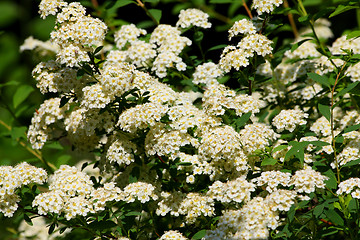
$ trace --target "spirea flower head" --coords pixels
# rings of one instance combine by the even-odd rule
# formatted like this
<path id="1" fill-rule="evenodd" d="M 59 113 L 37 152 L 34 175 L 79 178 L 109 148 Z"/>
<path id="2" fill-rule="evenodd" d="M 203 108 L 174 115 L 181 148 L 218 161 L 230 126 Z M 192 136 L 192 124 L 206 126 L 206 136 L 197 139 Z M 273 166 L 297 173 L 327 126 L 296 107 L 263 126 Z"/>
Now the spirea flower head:
<path id="1" fill-rule="evenodd" d="M 136 200 L 140 201 L 141 203 L 145 203 L 151 200 L 155 200 L 159 199 L 155 192 L 155 188 L 152 184 L 143 182 L 137 182 L 135 183 L 131 183 L 125 187 L 123 191 L 124 197 L 124 201 L 128 202 L 129 203 L 133 202 Z"/>
<path id="2" fill-rule="evenodd" d="M 128 41 L 131 44 L 138 40 L 138 37 L 146 34 L 146 30 L 138 28 L 133 24 L 128 24 L 130 25 L 122 25 L 120 29 L 121 30 L 116 31 L 115 34 L 115 41 L 114 39 L 117 48 L 120 49 L 122 49 Z"/>
<path id="3" fill-rule="evenodd" d="M 205 13 L 198 9 L 188 9 L 184 10 L 181 10 L 179 15 L 179 19 L 177 23 L 176 22 L 176 27 L 187 28 L 191 26 L 195 26 L 203 28 L 210 28 L 211 24 L 208 20 L 209 14 Z"/>
<path id="4" fill-rule="evenodd" d="M 67 165 L 62 165 L 54 174 L 49 177 L 49 190 L 59 190 L 63 192 L 68 196 L 83 195 L 89 194 L 93 189 L 93 184 L 88 175 L 80 171 L 76 167 L 72 167 Z"/>
<path id="5" fill-rule="evenodd" d="M 137 129 L 143 129 L 147 127 L 155 125 L 155 123 L 160 121 L 161 117 L 167 112 L 167 107 L 163 105 L 156 103 L 152 103 L 150 102 L 130 108 L 124 111 L 120 116 L 117 125 L 125 131 L 132 132 L 136 132 Z"/>
<path id="6" fill-rule="evenodd" d="M 28 130 L 27 135 L 29 141 L 34 149 L 41 149 L 45 143 L 51 136 L 51 124 L 55 123 L 58 119 L 63 119 L 66 108 L 65 106 L 60 109 L 60 104 L 61 98 L 52 98 L 44 101 L 41 105 L 39 109 L 35 112 Z"/>
<path id="7" fill-rule="evenodd" d="M 323 182 L 329 178 L 325 176 L 309 167 L 310 166 L 305 166 L 304 169 L 296 171 L 294 175 L 291 178 L 290 185 L 294 185 L 295 187 L 295 191 L 299 193 L 311 193 L 316 191 L 314 190 L 321 188 L 325 188 L 325 183 Z"/>
<path id="8" fill-rule="evenodd" d="M 255 192 L 255 186 L 254 184 L 249 182 L 243 177 L 238 177 L 240 178 L 223 183 L 219 181 L 215 181 L 210 187 L 209 185 L 209 190 L 207 193 L 208 196 L 214 199 L 223 203 L 229 203 L 233 202 L 240 203 L 249 201 L 251 198 L 251 192 Z"/>
<path id="9" fill-rule="evenodd" d="M 255 150 L 259 149 L 263 149 L 270 144 L 269 141 L 274 141 L 280 136 L 274 132 L 269 126 L 263 123 L 252 123 L 254 124 L 250 124 L 246 125 L 244 129 L 240 130 L 240 140 L 245 151 L 249 154 L 253 153 Z"/>
<path id="10" fill-rule="evenodd" d="M 266 12 L 266 13 L 270 13 L 274 10 L 275 6 L 278 7 L 283 3 L 283 0 L 254 0 L 252 6 L 252 8 L 256 9 L 256 10 L 259 16 L 260 15 Z"/>
<path id="11" fill-rule="evenodd" d="M 41 18 L 45 19 L 48 15 L 56 15 L 56 14 L 58 11 L 58 9 L 63 7 L 67 6 L 67 3 L 62 0 L 42 0 L 39 5 L 39 11 Z"/>
<path id="12" fill-rule="evenodd" d="M 7 217 L 12 217 L 14 213 L 18 207 L 17 203 L 21 201 L 19 197 L 15 192 L 15 190 L 25 185 L 32 184 L 32 183 L 43 184 L 47 179 L 47 174 L 45 170 L 40 168 L 35 167 L 25 162 L 19 164 L 14 167 L 8 166 L 0 166 L 0 213 L 2 213 Z"/>
<path id="13" fill-rule="evenodd" d="M 272 122 L 279 132 L 286 130 L 293 132 L 298 125 L 302 125 L 306 124 L 306 120 L 304 118 L 308 118 L 308 114 L 303 112 L 302 110 L 294 109 L 292 110 L 282 110 L 278 115 L 273 118 Z"/>
<path id="14" fill-rule="evenodd" d="M 209 62 L 197 66 L 195 71 L 193 75 L 193 83 L 196 84 L 204 84 L 207 88 L 211 85 L 218 85 L 219 83 L 216 79 L 222 76 L 223 76 L 223 72 L 216 63 Z"/>
<path id="15" fill-rule="evenodd" d="M 256 29 L 253 23 L 249 20 L 245 19 L 241 19 L 241 20 L 235 22 L 232 27 L 228 30 L 229 34 L 229 40 L 230 40 L 234 37 L 240 34 L 244 34 L 245 35 L 250 34 L 254 34 L 256 33 Z"/>
<path id="16" fill-rule="evenodd" d="M 289 186 L 291 175 L 292 174 L 278 171 L 263 171 L 259 177 L 252 179 L 252 182 L 256 184 L 258 186 L 266 186 L 266 190 L 270 193 L 277 190 L 278 186 L 282 186 L 285 187 Z"/>
<path id="17" fill-rule="evenodd" d="M 360 199 L 360 179 L 358 178 L 350 178 L 340 183 L 336 192 L 337 195 L 341 195 L 345 193 L 346 194 L 350 194 L 351 192 L 352 197 L 355 198 Z"/>
<path id="18" fill-rule="evenodd" d="M 166 231 L 160 238 L 159 240 L 168 240 L 172 239 L 177 240 L 186 240 L 189 238 L 184 237 L 179 231 L 175 230 L 169 230 L 171 231 Z"/>

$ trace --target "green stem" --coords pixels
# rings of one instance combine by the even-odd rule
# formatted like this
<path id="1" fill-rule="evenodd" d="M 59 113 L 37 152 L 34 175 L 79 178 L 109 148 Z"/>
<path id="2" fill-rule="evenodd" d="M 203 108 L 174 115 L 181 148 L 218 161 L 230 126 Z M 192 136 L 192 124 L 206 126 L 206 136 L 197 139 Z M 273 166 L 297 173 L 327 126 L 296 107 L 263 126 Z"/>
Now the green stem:
<path id="1" fill-rule="evenodd" d="M 138 6 L 140 6 L 146 13 L 156 25 L 159 25 L 159 23 L 149 11 L 146 7 L 144 3 L 140 0 L 136 0 L 137 4 L 138 2 Z"/>

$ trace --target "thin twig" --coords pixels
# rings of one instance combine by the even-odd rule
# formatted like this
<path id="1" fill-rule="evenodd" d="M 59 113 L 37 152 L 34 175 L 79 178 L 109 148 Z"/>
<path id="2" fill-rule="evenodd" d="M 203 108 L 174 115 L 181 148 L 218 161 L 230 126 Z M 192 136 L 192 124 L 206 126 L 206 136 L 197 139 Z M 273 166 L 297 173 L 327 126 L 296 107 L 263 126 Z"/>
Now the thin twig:
<path id="1" fill-rule="evenodd" d="M 330 121 L 331 129 L 332 143 L 332 147 L 333 147 L 335 163 L 337 172 L 337 182 L 339 185 L 340 181 L 340 170 L 338 164 L 338 160 L 336 154 L 335 143 L 334 124 L 333 108 L 334 104 L 334 95 L 335 89 L 343 70 L 346 65 L 346 61 L 338 73 L 333 87 L 331 92 L 331 96 L 330 115 Z"/>
<path id="2" fill-rule="evenodd" d="M 243 5 L 247 13 L 251 20 L 253 18 L 252 14 L 249 8 L 246 3 L 247 2 L 243 0 Z"/>
<path id="3" fill-rule="evenodd" d="M 136 1 L 138 4 L 138 6 L 140 6 L 152 20 L 156 25 L 159 25 L 159 23 L 149 11 L 146 7 L 144 3 L 140 0 L 136 0 Z"/>
<path id="4" fill-rule="evenodd" d="M 200 7 L 198 8 L 208 13 L 215 18 L 223 22 L 228 24 L 232 24 L 234 22 L 231 19 L 215 11 L 209 7 L 205 5 L 201 5 L 197 7 Z"/>
<path id="5" fill-rule="evenodd" d="M 294 18 L 292 13 L 288 13 L 288 17 L 293 33 L 295 38 L 298 38 L 299 36 L 299 34 L 295 23 Z M 289 8 L 289 5 L 287 0 L 284 0 L 284 3 L 283 1 L 285 8 Z"/>
<path id="6" fill-rule="evenodd" d="M 41 152 L 38 151 L 31 148 L 23 141 L 19 138 L 17 138 L 16 141 L 29 152 L 32 154 L 42 162 L 44 163 L 48 170 L 52 173 L 57 169 L 56 166 L 51 163 L 46 162 L 42 156 Z M 12 130 L 11 126 L 7 125 L 6 123 L 1 120 L 0 119 L 0 124 L 4 126 L 4 127 L 10 131 Z"/>

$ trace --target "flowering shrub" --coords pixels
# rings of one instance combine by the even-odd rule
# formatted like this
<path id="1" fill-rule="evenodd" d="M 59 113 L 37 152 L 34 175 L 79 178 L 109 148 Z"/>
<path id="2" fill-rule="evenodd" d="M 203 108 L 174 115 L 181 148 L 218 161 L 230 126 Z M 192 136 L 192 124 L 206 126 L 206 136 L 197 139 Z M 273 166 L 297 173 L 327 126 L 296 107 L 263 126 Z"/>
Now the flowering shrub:
<path id="1" fill-rule="evenodd" d="M 232 3 L 232 8 L 243 9 L 247 16 L 229 19 L 211 9 L 190 7 L 179 11 L 177 22 L 171 25 L 161 18 L 160 9 L 147 9 L 155 1 L 104 1 L 103 6 L 93 0 L 92 5 L 60 0 L 42 0 L 39 6 L 40 17 L 55 16 L 55 26 L 50 35 L 50 43 L 29 37 L 19 49 L 40 52 L 48 59 L 38 63 L 31 73 L 45 100 L 35 111 L 27 131 L 27 142 L 14 138 L 38 158 L 36 167 L 24 162 L 17 166 L 0 166 L 0 214 L 5 218 L 20 216 L 29 224 L 47 225 L 49 238 L 72 238 L 77 230 L 84 239 L 316 239 L 344 237 L 355 240 L 360 237 L 358 211 L 360 195 L 359 165 L 360 161 L 360 122 L 359 107 L 360 35 L 358 31 L 349 31 L 335 39 L 328 19 L 360 6 L 357 1 L 345 1 L 340 5 L 330 5 L 313 14 L 307 12 L 305 3 L 299 0 L 291 5 L 285 0 L 255 0 L 250 3 Z M 141 7 L 154 23 L 146 29 L 133 23 L 119 23 L 112 13 L 133 3 Z M 50 145 L 59 149 L 68 148 L 79 160 L 88 159 L 85 163 L 74 166 L 42 157 L 41 152 Z M 202 40 L 215 29 L 212 18 L 227 19 L 227 42 L 214 46 Z M 18 237 L 44 236 L 44 226 L 32 231 L 22 223 Z M 296 38 L 289 40 L 282 28 L 287 20 Z M 208 57 L 207 52 L 222 50 L 217 57 Z M 209 3 L 228 3 L 233 1 L 214 0 Z M 303 27 L 299 32 L 294 17 Z M 95 9 L 92 15 L 86 5 Z M 1 120 L 2 125 L 12 129 Z"/>

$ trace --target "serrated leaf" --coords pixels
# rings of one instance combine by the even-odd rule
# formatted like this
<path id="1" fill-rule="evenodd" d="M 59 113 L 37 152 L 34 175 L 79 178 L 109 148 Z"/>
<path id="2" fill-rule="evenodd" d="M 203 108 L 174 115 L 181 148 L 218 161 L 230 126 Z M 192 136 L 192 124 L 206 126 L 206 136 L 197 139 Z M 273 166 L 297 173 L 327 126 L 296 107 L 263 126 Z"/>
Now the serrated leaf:
<path id="1" fill-rule="evenodd" d="M 162 16 L 162 11 L 158 9 L 150 9 L 148 10 L 149 12 L 154 18 L 157 22 L 158 23 L 160 23 L 160 20 Z"/>
<path id="2" fill-rule="evenodd" d="M 205 231 L 204 229 L 199 231 L 193 235 L 192 239 L 197 240 L 197 239 L 201 239 L 205 236 L 206 232 L 206 229 Z"/>
<path id="3" fill-rule="evenodd" d="M 274 165 L 277 163 L 277 160 L 273 158 L 266 158 L 268 159 L 264 159 L 261 163 L 261 166 Z"/>
<path id="4" fill-rule="evenodd" d="M 13 104 L 14 108 L 17 108 L 34 90 L 34 88 L 28 85 L 21 85 L 16 91 L 13 97 Z"/>
<path id="5" fill-rule="evenodd" d="M 331 86 L 329 81 L 327 77 L 319 75 L 320 74 L 312 73 L 307 73 L 308 77 L 313 80 L 321 84 L 322 85 L 327 86 L 329 89 L 330 87 Z"/>
<path id="6" fill-rule="evenodd" d="M 332 14 L 330 14 L 329 18 L 331 18 L 347 11 L 354 9 L 359 8 L 358 6 L 353 6 L 339 5 Z"/>
<path id="7" fill-rule="evenodd" d="M 331 115 L 330 110 L 330 106 L 321 104 L 319 102 L 318 106 L 319 112 L 330 122 Z"/>

